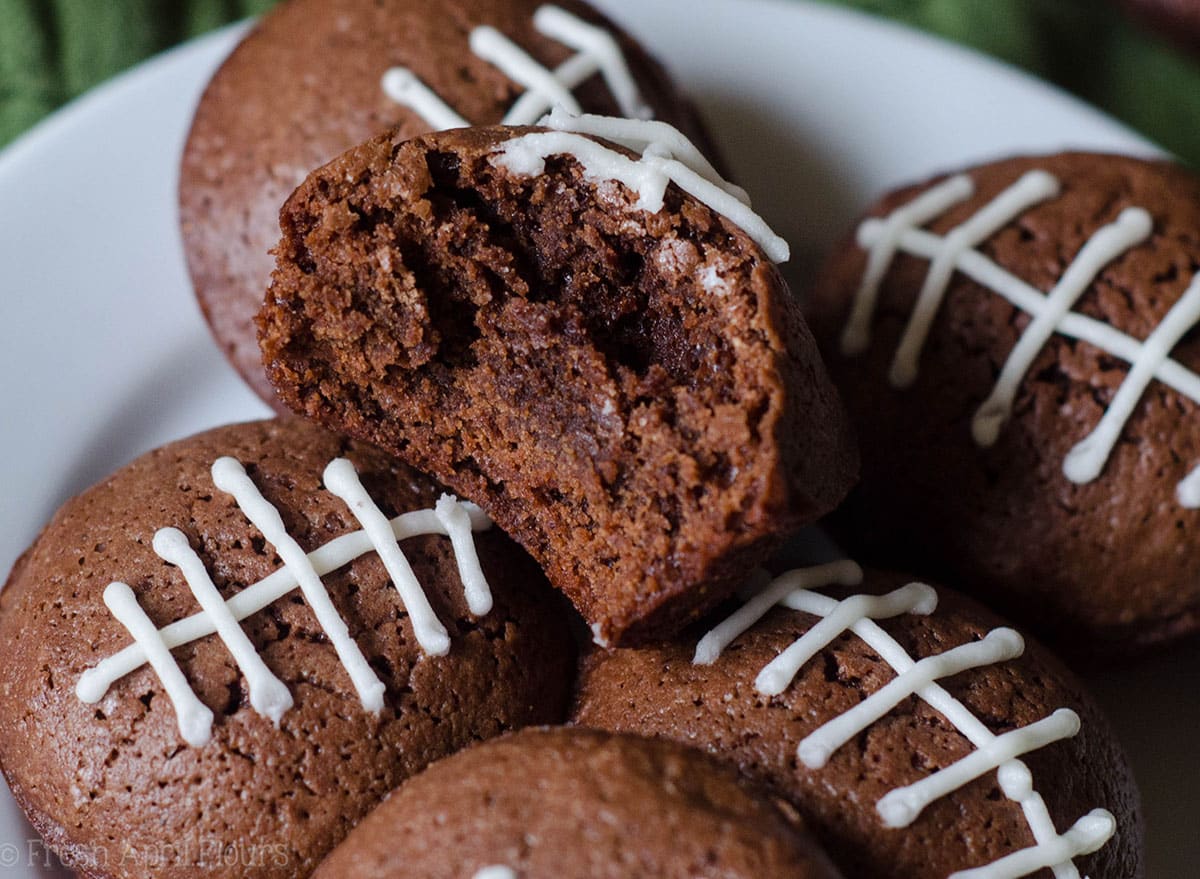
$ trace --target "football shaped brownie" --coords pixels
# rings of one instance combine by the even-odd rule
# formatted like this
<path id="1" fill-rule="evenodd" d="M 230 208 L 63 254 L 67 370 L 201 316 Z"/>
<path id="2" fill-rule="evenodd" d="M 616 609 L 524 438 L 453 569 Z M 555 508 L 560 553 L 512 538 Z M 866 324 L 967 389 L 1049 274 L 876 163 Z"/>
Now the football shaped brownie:
<path id="1" fill-rule="evenodd" d="M 268 375 L 287 406 L 328 426 L 386 448 L 476 502 L 540 562 L 551 582 L 571 597 L 601 640 L 646 638 L 673 632 L 721 599 L 780 539 L 833 508 L 844 495 L 857 468 L 844 417 L 799 310 L 773 262 L 787 257 L 787 247 L 752 210 L 744 193 L 721 179 L 690 142 L 662 123 L 554 113 L 543 128 L 467 128 L 404 140 L 402 131 L 375 138 L 312 174 L 283 207 L 277 269 L 259 322 Z"/>
<path id="2" fill-rule="evenodd" d="M 16 565 L 0 598 L 0 764 L 14 795 L 46 842 L 71 867 L 86 877 L 294 877 L 307 875 L 364 814 L 405 778 L 465 745 L 523 725 L 561 720 L 573 671 L 572 647 L 550 590 L 530 560 L 471 505 L 460 503 L 430 480 L 380 453 L 291 418 L 222 428 L 153 451 L 67 503 Z"/>
<path id="3" fill-rule="evenodd" d="M 809 316 L 860 437 L 864 476 L 841 520 L 840 534 L 860 555 L 954 578 L 1076 652 L 1104 656 L 1192 632 L 1200 620 L 1200 434 L 1200 281 L 1200 181 L 1177 165 L 1118 156 L 1077 153 L 1003 160 L 885 196 L 834 255 L 812 294 Z"/>
<path id="4" fill-rule="evenodd" d="M 530 0 L 286 0 L 265 15 L 215 74 L 199 103 L 182 160 L 179 198 L 185 251 L 196 294 L 216 339 L 245 380 L 272 405 L 278 405 L 263 373 L 253 322 L 269 281 L 280 205 L 309 172 L 356 144 L 396 125 L 405 136 L 471 124 L 532 123 L 555 104 L 579 110 L 668 120 L 709 148 L 695 112 L 661 68 L 628 36 L 579 0 L 546 3 Z"/>
<path id="5" fill-rule="evenodd" d="M 787 798 L 850 879 L 1004 879 L 1088 876 L 1092 879 L 1133 879 L 1144 875 L 1139 795 L 1120 749 L 1106 722 L 1080 685 L 1054 658 L 974 603 L 947 590 L 839 562 L 795 570 L 751 584 L 744 601 L 685 639 L 654 647 L 594 652 L 584 660 L 573 718 L 582 725 L 671 739 L 703 749 L 735 765 Z"/>
<path id="6" fill-rule="evenodd" d="M 473 747 L 436 764 L 403 785 L 363 821 L 318 869 L 316 878 L 365 877 L 380 879 L 693 879 L 836 879 L 840 876 L 814 842 L 760 793 L 730 770 L 700 752 L 668 742 L 580 729 L 529 729 Z"/>

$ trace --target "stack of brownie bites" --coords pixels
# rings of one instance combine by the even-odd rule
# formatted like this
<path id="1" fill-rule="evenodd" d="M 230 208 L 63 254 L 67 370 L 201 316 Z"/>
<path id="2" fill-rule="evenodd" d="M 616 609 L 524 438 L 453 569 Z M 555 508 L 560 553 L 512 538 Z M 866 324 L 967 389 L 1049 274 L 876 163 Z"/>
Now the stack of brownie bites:
<path id="1" fill-rule="evenodd" d="M 84 877 L 663 877 L 863 879 L 1136 879 L 1144 874 L 1138 791 L 1106 721 L 1070 670 L 995 613 L 1028 625 L 1073 662 L 1120 661 L 1200 627 L 1200 451 L 1200 183 L 1174 165 L 1095 153 L 1013 158 L 895 191 L 849 231 L 801 304 L 777 271 L 789 250 L 726 177 L 691 106 L 639 45 L 584 4 L 491 0 L 289 0 L 262 19 L 215 75 L 198 108 L 183 160 L 181 211 L 188 261 L 204 313 L 235 368 L 282 413 L 277 419 L 218 428 L 150 452 L 66 504 L 17 563 L 0 598 L 0 764 L 19 804 L 64 864 Z M 821 519 L 854 559 L 800 558 L 792 536 Z"/>

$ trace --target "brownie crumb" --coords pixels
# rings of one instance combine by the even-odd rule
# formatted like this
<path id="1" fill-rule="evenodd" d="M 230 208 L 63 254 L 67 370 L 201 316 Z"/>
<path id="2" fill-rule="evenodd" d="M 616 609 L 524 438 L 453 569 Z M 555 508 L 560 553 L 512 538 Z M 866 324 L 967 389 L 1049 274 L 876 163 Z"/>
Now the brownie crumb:
<path id="1" fill-rule="evenodd" d="M 657 213 L 636 209 L 637 194 L 613 182 L 595 183 L 571 157 L 551 157 L 539 176 L 516 176 L 489 161 L 500 144 L 534 129 L 493 128 L 448 131 L 401 142 L 399 132 L 373 139 L 312 174 L 284 206 L 273 283 L 258 322 L 267 375 L 286 405 L 332 428 L 377 443 L 479 503 L 541 563 L 551 581 L 572 599 L 601 638 L 613 641 L 668 635 L 722 598 L 780 539 L 832 509 L 847 491 L 857 468 L 843 413 L 792 297 L 776 268 L 742 230 L 672 186 Z"/>

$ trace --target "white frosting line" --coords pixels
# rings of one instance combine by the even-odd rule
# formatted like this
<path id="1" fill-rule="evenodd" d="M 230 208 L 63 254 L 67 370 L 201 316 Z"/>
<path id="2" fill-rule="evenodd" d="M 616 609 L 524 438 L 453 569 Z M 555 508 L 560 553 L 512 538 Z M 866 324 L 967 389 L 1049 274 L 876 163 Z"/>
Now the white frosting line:
<path id="1" fill-rule="evenodd" d="M 567 131 L 602 138 L 639 153 L 654 145 L 683 163 L 705 179 L 749 207 L 751 199 L 744 189 L 724 179 L 698 148 L 677 129 L 665 122 L 650 120 L 626 119 L 589 114 L 574 116 L 556 107 L 551 113 L 538 121 L 538 125 L 561 131 Z"/>
<path id="2" fill-rule="evenodd" d="M 849 586 L 860 585 L 863 575 L 861 567 L 852 561 L 839 561 L 828 564 L 790 571 L 773 580 L 728 618 L 702 637 L 695 650 L 693 663 L 699 665 L 712 665 L 730 643 L 754 625 L 789 593 L 799 589 L 823 588 L 834 584 Z"/>
<path id="3" fill-rule="evenodd" d="M 216 488 L 233 496 L 246 518 L 258 528 L 267 542 L 274 546 L 285 567 L 292 570 L 302 593 L 350 677 L 365 710 L 376 713 L 382 709 L 385 687 L 367 662 L 356 642 L 350 637 L 347 625 L 337 611 L 319 575 L 303 550 L 287 531 L 278 510 L 264 498 L 239 461 L 225 455 L 212 464 L 212 478 Z"/>
<path id="4" fill-rule="evenodd" d="M 764 220 L 730 192 L 705 178 L 703 174 L 672 157 L 669 145 L 653 139 L 653 129 L 646 132 L 647 145 L 640 159 L 635 160 L 595 140 L 565 129 L 531 133 L 507 141 L 490 157 L 493 164 L 519 176 L 539 176 L 545 172 L 545 159 L 550 156 L 565 155 L 573 157 L 581 166 L 585 178 L 594 182 L 617 181 L 638 194 L 637 208 L 652 213 L 662 210 L 666 189 L 671 182 L 745 231 L 774 262 L 786 262 L 791 252 L 786 242 L 772 231 Z M 625 120 L 626 124 L 656 125 L 635 120 Z M 590 129 L 597 128 L 594 116 L 586 125 Z"/>
<path id="5" fill-rule="evenodd" d="M 186 536 L 176 528 L 163 528 L 156 532 L 153 539 L 153 548 L 162 559 L 178 567 L 202 610 L 212 621 L 218 635 L 246 679 L 251 706 L 258 712 L 270 718 L 277 726 L 282 716 L 294 703 L 287 687 L 268 668 L 252 643 L 230 611 L 213 582 L 201 559 L 191 547 Z"/>
<path id="6" fill-rule="evenodd" d="M 492 64 L 510 79 L 524 86 L 527 90 L 541 93 L 553 104 L 561 105 L 574 113 L 582 112 L 580 106 L 569 89 L 555 75 L 502 33 L 491 26 L 485 25 L 474 28 L 469 37 L 470 48 L 476 56 Z M 507 115 L 502 123 L 515 124 Z"/>
<path id="7" fill-rule="evenodd" d="M 554 106 L 552 101 L 539 91 L 526 91 L 512 106 L 504 118 L 510 125 L 531 125 Z M 567 88 L 573 89 L 599 71 L 599 62 L 594 57 L 584 54 L 575 54 L 554 69 L 553 76 Z"/>
<path id="8" fill-rule="evenodd" d="M 936 680 L 956 675 L 963 671 L 997 663 L 1020 656 L 1024 648 L 1023 638 L 1010 628 L 1000 628 L 992 631 L 981 641 L 967 643 L 937 655 L 924 658 L 863 701 L 816 730 L 800 742 L 797 753 L 801 762 L 810 769 L 822 768 L 834 752 L 924 686 Z"/>
<path id="9" fill-rule="evenodd" d="M 1034 205 L 1058 194 L 1059 182 L 1045 171 L 1030 171 L 961 225 L 952 230 L 942 238 L 937 252 L 932 258 L 925 281 L 896 352 L 890 374 L 891 383 L 898 387 L 908 387 L 915 380 L 921 353 L 958 261 L 962 254 L 988 239 L 1022 213 Z"/>
<path id="10" fill-rule="evenodd" d="M 1045 308 L 1045 294 L 1010 273 L 976 250 L 961 254 L 956 265 L 957 270 L 978 283 L 987 287 L 1018 308 L 1035 317 Z M 1143 342 L 1117 330 L 1111 325 L 1079 313 L 1069 313 L 1063 317 L 1057 330 L 1061 335 L 1087 342 L 1127 362 L 1134 362 Z M 1167 360 L 1155 370 L 1155 378 L 1192 399 L 1200 400 L 1200 377 L 1175 361 Z M 930 259 L 938 250 L 939 237 L 925 231 L 915 229 L 902 234 L 900 249 L 915 256 Z M 860 231 L 860 239 L 873 240 L 880 230 L 870 219 Z"/>
<path id="11" fill-rule="evenodd" d="M 200 558 L 179 529 L 165 527 L 154 534 L 153 547 L 161 558 L 179 568 L 202 611 L 158 630 L 145 614 L 127 584 L 111 583 L 103 598 L 116 619 L 131 633 L 134 643 L 84 672 L 76 682 L 76 697 L 90 705 L 100 700 L 115 681 L 149 661 L 176 709 L 181 735 L 190 745 L 204 744 L 211 737 L 212 713 L 199 700 L 171 656 L 170 649 L 217 632 L 247 681 L 252 708 L 277 723 L 294 701 L 285 685 L 271 673 L 238 623 L 299 586 L 346 669 L 366 710 L 377 712 L 382 708 L 384 687 L 365 660 L 321 582 L 322 576 L 374 549 L 400 591 L 422 647 L 445 653 L 450 643 L 396 542 L 420 534 L 449 535 L 472 613 L 486 613 L 493 603 L 471 535 L 472 529 L 484 530 L 492 525 L 478 508 L 443 494 L 435 509 L 404 514 L 389 522 L 366 493 L 350 460 L 337 458 L 326 469 L 326 487 L 346 502 L 365 529 L 333 540 L 307 555 L 287 532 L 278 510 L 263 497 L 238 460 L 223 456 L 212 465 L 213 485 L 233 496 L 243 514 L 275 548 L 283 563 L 281 569 L 224 601 Z"/>
<path id="12" fill-rule="evenodd" d="M 1101 420 L 1091 433 L 1068 453 L 1063 465 L 1064 474 L 1075 483 L 1086 483 L 1098 477 L 1124 427 L 1160 365 L 1166 360 L 1177 343 L 1200 319 L 1200 276 L 1197 276 L 1185 292 L 1141 346 L 1124 381 L 1113 398 Z M 1178 490 L 1182 501 L 1184 494 L 1185 478 Z"/>
<path id="13" fill-rule="evenodd" d="M 386 71 L 381 78 L 381 86 L 385 94 L 392 100 L 411 109 L 437 130 L 443 130 L 468 127 L 469 122 L 453 110 L 435 93 L 430 89 L 408 68 L 394 67 Z"/>
<path id="14" fill-rule="evenodd" d="M 455 555 L 459 575 L 469 609 L 476 617 L 488 614 L 493 607 L 493 597 L 479 560 L 472 534 L 472 521 L 467 507 L 451 495 L 443 494 L 436 503 L 434 512 L 450 539 Z"/>
<path id="15" fill-rule="evenodd" d="M 1127 392 L 1118 399 L 1101 422 L 1103 429 L 1088 437 L 1071 466 L 1070 478 L 1101 472 L 1112 447 L 1148 383 L 1146 374 L 1200 404 L 1200 376 L 1168 357 L 1167 352 L 1192 326 L 1182 326 L 1195 307 L 1190 288 L 1163 320 L 1169 325 L 1160 335 L 1151 334 L 1155 346 L 1145 350 L 1151 339 L 1140 341 L 1099 320 L 1069 310 L 1059 315 L 1052 330 L 1066 337 L 1081 340 L 1131 364 L 1131 368 L 1143 364 Z M 945 251 L 945 239 L 927 231 L 908 227 L 902 222 L 891 224 L 895 214 L 887 218 L 868 218 L 858 229 L 858 244 L 869 249 L 868 272 L 872 274 L 860 286 L 845 333 L 865 345 L 864 330 L 855 322 L 869 319 L 878 286 L 868 283 L 877 271 L 882 278 L 896 251 L 934 261 Z M 1034 322 L 1054 307 L 1047 296 L 973 248 L 956 254 L 953 268 L 1030 315 Z M 1200 465 L 1177 485 L 1176 495 L 1181 506 L 1200 509 Z M 1123 234 L 1131 235 L 1146 223 L 1139 209 L 1126 213 Z M 989 439 L 988 412 L 984 412 L 972 431 L 976 438 Z M 930 195 L 950 185 L 955 177 L 924 194 Z M 856 345 L 843 346 L 847 353 L 857 353 Z M 937 196 L 952 201 L 944 190 Z M 871 259 L 880 253 L 876 266 Z"/>
<path id="16" fill-rule="evenodd" d="M 129 632 L 134 641 L 142 647 L 151 666 L 157 675 L 173 704 L 181 737 L 190 745 L 199 747 L 207 744 L 211 737 L 213 713 L 194 693 L 153 623 L 141 608 L 131 588 L 126 583 L 112 582 L 105 590 L 103 599 L 112 614 Z M 104 694 L 102 690 L 95 698 L 83 701 L 94 703 Z"/>
<path id="17" fill-rule="evenodd" d="M 495 865 L 482 868 L 473 875 L 472 879 L 517 879 L 517 873 L 512 869 L 506 866 L 500 865 Z"/>
<path id="18" fill-rule="evenodd" d="M 871 323 L 877 304 L 880 285 L 895 256 L 902 234 L 939 216 L 955 205 L 971 197 L 975 190 L 973 181 L 967 175 L 956 175 L 927 191 L 879 222 L 878 233 L 870 243 L 867 265 L 854 299 L 851 314 L 843 331 L 840 343 L 842 352 L 847 355 L 854 355 L 865 351 L 869 344 Z M 859 243 L 866 247 L 860 234 Z"/>
<path id="19" fill-rule="evenodd" d="M 1196 466 L 1178 485 L 1176 493 L 1178 502 L 1185 508 L 1200 508 L 1200 466 Z"/>
<path id="20" fill-rule="evenodd" d="M 918 691 L 917 695 L 942 715 L 977 748 L 987 747 L 996 737 L 974 714 L 937 683 L 931 683 Z M 1005 785 L 1002 780 L 1002 789 L 1007 797 L 1020 805 L 1038 845 L 1048 844 L 1059 838 L 1053 822 L 1042 798 L 1032 787 L 1031 783 L 1023 786 Z M 864 620 L 852 629 L 901 675 L 911 667 L 914 662 L 897 642 L 872 620 Z M 1031 780 L 1027 767 L 1017 759 L 1000 767 L 1001 778 L 1022 777 Z M 1056 863 L 1054 870 L 1056 879 L 1079 879 L 1079 875 L 1072 863 Z"/>
<path id="21" fill-rule="evenodd" d="M 147 663 L 147 653 L 137 641 L 82 673 L 76 688 L 77 697 L 88 704 L 97 702 L 114 682 Z M 260 611 L 297 588 L 298 583 L 293 570 L 283 567 L 232 596 L 225 604 L 238 622 Z M 374 550 L 363 530 L 338 537 L 308 554 L 309 562 L 321 577 Z M 212 619 L 203 611 L 165 626 L 158 633 L 170 650 L 217 632 Z M 449 536 L 432 509 L 405 513 L 391 520 L 391 529 L 397 541 L 428 534 Z M 477 506 L 463 501 L 463 506 L 470 516 L 473 530 L 485 530 L 491 527 L 491 521 Z"/>
<path id="22" fill-rule="evenodd" d="M 643 103 L 620 46 L 612 34 L 604 28 L 592 25 L 556 6 L 546 5 L 536 11 L 533 20 L 535 26 L 540 33 L 576 50 L 583 56 L 594 59 L 616 101 L 622 116 L 643 119 L 650 119 L 653 111 Z"/>
<path id="23" fill-rule="evenodd" d="M 1008 419 L 1020 384 L 1037 355 L 1056 331 L 1059 324 L 1108 263 L 1146 239 L 1152 230 L 1153 223 L 1149 213 L 1139 208 L 1124 209 L 1116 221 L 1098 230 L 1085 244 L 1045 300 L 1044 307 L 1029 324 L 1010 353 L 991 394 L 978 409 L 972 423 L 973 436 L 978 444 L 987 447 L 994 444 L 1004 423 Z M 1138 358 L 1146 349 L 1144 344 Z"/>
<path id="24" fill-rule="evenodd" d="M 1073 712 L 1057 712 L 1047 720 L 1018 731 L 1021 735 L 996 736 L 985 724 L 934 680 L 923 682 L 908 675 L 919 663 L 868 615 L 853 619 L 848 627 L 893 668 L 897 676 L 916 683 L 915 695 L 944 717 L 979 751 L 987 755 L 949 766 L 934 785 L 948 793 L 971 780 L 980 765 L 993 763 L 1003 795 L 1020 806 L 1037 845 L 987 866 L 956 875 L 961 879 L 1014 879 L 1048 866 L 1057 879 L 1080 879 L 1072 858 L 1098 849 L 1115 831 L 1115 823 L 1105 810 L 1094 810 L 1065 834 L 1059 835 L 1041 795 L 1034 789 L 1031 771 L 1014 755 L 1038 748 L 1037 740 L 1054 741 L 1058 732 L 1073 735 Z M 787 592 L 775 581 L 769 597 L 783 595 L 778 604 L 825 618 L 839 614 L 838 624 L 826 627 L 825 636 L 832 640 L 845 629 L 847 603 L 865 595 L 841 601 L 803 588 Z M 693 662 L 713 662 L 722 650 L 755 622 L 772 606 L 763 599 L 751 609 L 745 607 L 704 637 Z M 1002 657 L 1018 645 L 1005 633 L 993 642 L 1005 647 L 996 654 Z M 894 609 L 894 604 L 872 607 L 861 602 L 856 605 L 862 613 Z M 916 602 L 914 611 L 932 612 L 935 601 Z M 1019 872 L 1022 864 L 1035 864 L 1024 872 Z"/>
<path id="25" fill-rule="evenodd" d="M 636 118 L 648 118 L 653 113 L 642 101 L 619 44 L 611 34 L 557 7 L 543 5 L 534 15 L 534 25 L 541 33 L 579 51 L 551 71 L 544 67 L 502 33 L 486 25 L 473 30 L 468 39 L 472 51 L 479 57 L 494 64 L 504 74 L 527 89 L 514 103 L 502 120 L 506 125 L 530 125 L 558 103 L 578 113 L 579 106 L 571 91 L 598 72 L 602 74 L 622 113 Z M 451 108 L 407 67 L 393 67 L 384 73 L 380 85 L 389 98 L 415 111 L 435 130 L 468 127 L 470 123 Z"/>
<path id="26" fill-rule="evenodd" d="M 669 179 L 660 168 L 647 161 L 635 161 L 587 137 L 568 132 L 557 131 L 525 135 L 508 141 L 490 159 L 494 164 L 520 176 L 534 177 L 545 173 L 545 158 L 554 155 L 571 155 L 581 164 L 586 178 L 594 182 L 616 180 L 639 194 L 638 208 L 652 212 L 660 211 Z"/>
<path id="27" fill-rule="evenodd" d="M 431 655 L 444 655 L 449 652 L 450 640 L 445 628 L 438 619 L 411 567 L 392 534 L 387 518 L 370 497 L 360 480 L 352 462 L 345 458 L 337 458 L 330 462 L 324 471 L 323 480 L 327 490 L 345 502 L 366 533 L 400 596 L 413 628 L 417 642 L 425 652 Z"/>
<path id="28" fill-rule="evenodd" d="M 998 736 L 991 742 L 949 766 L 908 786 L 891 791 L 877 803 L 877 810 L 887 827 L 897 828 L 909 826 L 929 804 L 987 773 L 996 770 L 1014 758 L 1057 741 L 1075 736 L 1080 731 L 1080 718 L 1070 709 L 1060 708 L 1048 717 L 1027 726 Z"/>
<path id="29" fill-rule="evenodd" d="M 928 615 L 937 607 L 937 593 L 931 586 L 919 583 L 911 583 L 883 596 L 857 595 L 842 601 L 800 638 L 762 669 L 755 681 L 755 690 L 766 695 L 777 695 L 786 690 L 800 668 L 856 622 L 864 618 L 882 619 L 909 613 Z"/>
<path id="30" fill-rule="evenodd" d="M 1105 809 L 1096 809 L 1081 818 L 1065 833 L 1048 842 L 1016 852 L 990 864 L 976 868 L 955 872 L 948 879 L 1020 879 L 1048 867 L 1054 869 L 1056 877 L 1060 877 L 1058 869 L 1061 864 L 1068 863 L 1077 857 L 1095 852 L 1105 844 L 1115 831 L 1115 818 Z M 1074 876 L 1078 877 L 1078 871 L 1072 870 Z"/>

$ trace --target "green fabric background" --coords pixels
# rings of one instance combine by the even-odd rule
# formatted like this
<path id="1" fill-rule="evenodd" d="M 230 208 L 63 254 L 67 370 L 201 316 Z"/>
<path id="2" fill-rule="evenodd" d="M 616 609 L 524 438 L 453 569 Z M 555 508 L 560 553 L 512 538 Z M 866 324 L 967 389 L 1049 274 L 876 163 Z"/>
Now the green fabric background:
<path id="1" fill-rule="evenodd" d="M 1120 15 L 1108 0 L 839 0 L 843 4 L 895 19 L 983 50 L 1063 86 L 1130 124 L 1195 166 L 1200 166 L 1200 61 L 1180 53 Z M 8 142 L 56 107 L 134 63 L 180 41 L 227 22 L 264 11 L 274 0 L 0 0 L 0 145 Z"/>

